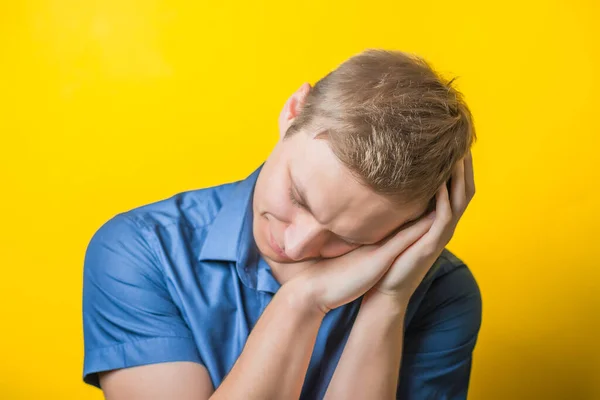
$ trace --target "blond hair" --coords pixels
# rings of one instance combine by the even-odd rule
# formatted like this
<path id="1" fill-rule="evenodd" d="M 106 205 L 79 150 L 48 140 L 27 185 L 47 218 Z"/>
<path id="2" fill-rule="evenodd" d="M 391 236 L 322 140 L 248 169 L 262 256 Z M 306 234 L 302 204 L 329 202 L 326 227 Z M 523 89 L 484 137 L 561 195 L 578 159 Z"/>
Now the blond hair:
<path id="1" fill-rule="evenodd" d="M 359 181 L 398 204 L 408 204 L 427 201 L 432 205 L 438 188 L 451 177 L 452 166 L 466 154 L 476 139 L 472 116 L 460 93 L 452 85 L 453 80 L 447 81 L 436 73 L 425 60 L 415 55 L 399 51 L 369 49 L 347 60 L 316 83 L 308 95 L 300 113 L 286 132 L 286 139 L 301 130 L 312 131 L 319 130 L 319 136 L 327 140 L 333 152 Z"/>

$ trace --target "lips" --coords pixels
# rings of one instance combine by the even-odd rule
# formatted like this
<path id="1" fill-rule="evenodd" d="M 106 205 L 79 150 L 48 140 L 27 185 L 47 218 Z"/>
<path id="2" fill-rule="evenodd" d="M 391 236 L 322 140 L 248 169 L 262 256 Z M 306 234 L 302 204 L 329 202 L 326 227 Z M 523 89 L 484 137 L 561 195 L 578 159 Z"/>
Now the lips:
<path id="1" fill-rule="evenodd" d="M 270 230 L 269 231 L 269 243 L 272 249 L 279 255 L 284 258 L 289 260 L 290 259 L 283 250 L 279 247 L 274 239 Z"/>

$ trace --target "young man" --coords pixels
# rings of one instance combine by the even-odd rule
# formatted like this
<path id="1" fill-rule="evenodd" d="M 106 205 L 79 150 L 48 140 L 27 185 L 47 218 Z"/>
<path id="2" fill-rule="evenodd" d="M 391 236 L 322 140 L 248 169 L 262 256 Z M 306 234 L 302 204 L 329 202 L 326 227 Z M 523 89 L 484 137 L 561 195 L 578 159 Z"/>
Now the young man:
<path id="1" fill-rule="evenodd" d="M 470 113 L 458 92 L 417 57 L 394 51 L 369 50 L 350 58 L 313 87 L 305 83 L 286 103 L 279 118 L 280 139 L 267 161 L 244 180 L 215 187 L 190 191 L 116 215 L 95 232 L 85 254 L 83 312 L 85 346 L 84 381 L 102 389 L 109 400 L 134 399 L 466 399 L 473 351 L 481 323 L 481 298 L 477 283 L 465 264 L 445 248 L 475 191 L 470 147 L 476 138 Z"/>

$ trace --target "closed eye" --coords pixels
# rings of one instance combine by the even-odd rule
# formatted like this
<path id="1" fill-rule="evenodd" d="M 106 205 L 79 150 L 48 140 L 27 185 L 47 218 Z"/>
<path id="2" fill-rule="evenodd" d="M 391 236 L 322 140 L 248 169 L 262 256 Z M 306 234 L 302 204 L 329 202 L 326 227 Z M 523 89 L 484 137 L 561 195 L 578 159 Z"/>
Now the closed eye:
<path id="1" fill-rule="evenodd" d="M 292 186 L 290 186 L 288 192 L 288 196 L 289 198 L 291 203 L 295 206 L 302 208 L 307 209 L 307 206 L 302 203 L 302 202 L 298 200 L 294 194 Z M 338 235 L 339 238 L 343 241 L 350 245 L 356 246 L 369 245 L 367 244 L 359 243 L 345 238 Z"/>
<path id="2" fill-rule="evenodd" d="M 296 198 L 293 192 L 292 187 L 290 187 L 288 192 L 290 201 L 296 206 L 303 208 L 304 208 L 304 205 L 299 202 Z"/>

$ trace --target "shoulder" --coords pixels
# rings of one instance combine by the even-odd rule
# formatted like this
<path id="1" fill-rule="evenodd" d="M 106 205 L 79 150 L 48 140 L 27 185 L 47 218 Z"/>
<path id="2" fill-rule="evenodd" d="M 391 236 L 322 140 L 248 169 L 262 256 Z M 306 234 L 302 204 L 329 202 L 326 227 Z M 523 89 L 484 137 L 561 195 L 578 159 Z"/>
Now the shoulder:
<path id="1" fill-rule="evenodd" d="M 471 269 L 464 260 L 445 247 L 444 249 L 428 273 L 428 297 L 438 296 L 470 298 L 472 301 L 481 302 L 481 292 L 476 279 Z"/>
<path id="2" fill-rule="evenodd" d="M 236 182 L 211 187 L 181 192 L 160 200 L 149 203 L 118 213 L 102 223 L 93 234 L 88 246 L 100 241 L 115 241 L 126 243 L 136 242 L 144 238 L 150 246 L 153 242 L 171 239 L 175 236 L 185 236 L 194 231 L 200 231 L 208 229 L 220 209 L 234 187 Z"/>
<path id="3" fill-rule="evenodd" d="M 439 398 L 442 392 L 447 398 L 466 398 L 469 384 L 473 353 L 477 342 L 482 321 L 482 307 L 481 292 L 473 274 L 465 262 L 450 251 L 445 249 L 435 263 L 429 279 L 423 286 L 424 292 L 412 318 L 406 328 L 401 371 L 398 389 L 398 398 Z"/>
<path id="4" fill-rule="evenodd" d="M 447 274 L 455 270 L 462 268 L 468 268 L 465 262 L 455 254 L 448 249 L 445 247 L 431 268 L 427 275 L 428 279 L 434 280 L 438 279 Z"/>
<path id="5" fill-rule="evenodd" d="M 460 258 L 449 250 L 445 248 L 432 267 L 427 284 L 427 289 L 420 303 L 414 319 L 414 325 L 421 329 L 429 327 L 440 326 L 441 321 L 454 326 L 468 337 L 476 337 L 481 325 L 482 313 L 482 299 L 480 287 L 470 267 Z"/>
<path id="6" fill-rule="evenodd" d="M 479 288 L 476 279 L 467 263 L 460 258 L 454 253 L 445 247 L 440 255 L 436 260 L 429 270 L 424 279 L 422 285 L 430 290 L 432 285 L 446 284 L 450 280 L 459 278 L 463 283 L 469 285 L 471 289 L 479 292 Z M 445 276 L 450 275 L 450 277 Z"/>
<path id="7" fill-rule="evenodd" d="M 145 278 L 155 282 L 162 282 L 165 271 L 174 268 L 188 257 L 194 256 L 213 220 L 233 187 L 234 182 L 198 190 L 181 192 L 167 198 L 147 204 L 116 214 L 101 224 L 93 234 L 87 245 L 85 255 L 84 272 L 86 276 L 106 277 L 110 275 L 122 278 L 126 275 L 136 274 L 138 279 Z"/>
<path id="8" fill-rule="evenodd" d="M 142 205 L 122 213 L 142 227 L 154 231 L 176 227 L 186 227 L 194 229 L 201 229 L 209 226 L 222 206 L 233 190 L 237 182 L 233 182 L 211 187 L 180 192 L 164 199 Z"/>

